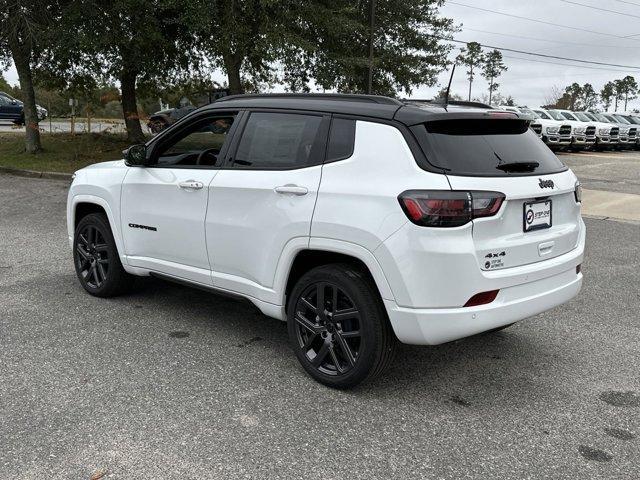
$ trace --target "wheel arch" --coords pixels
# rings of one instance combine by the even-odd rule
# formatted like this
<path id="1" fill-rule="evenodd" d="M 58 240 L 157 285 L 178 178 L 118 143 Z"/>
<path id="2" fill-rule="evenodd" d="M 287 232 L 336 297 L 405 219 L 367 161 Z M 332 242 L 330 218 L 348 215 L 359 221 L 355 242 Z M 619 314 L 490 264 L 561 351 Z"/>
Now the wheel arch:
<path id="1" fill-rule="evenodd" d="M 97 213 L 101 213 L 108 217 L 108 215 L 104 207 L 98 203 L 94 203 L 86 201 L 75 203 L 74 220 L 73 224 L 75 229 L 82 218 L 90 214 Z"/>
<path id="2" fill-rule="evenodd" d="M 308 248 L 298 250 L 288 259 L 286 268 L 280 270 L 285 271 L 287 275 L 277 275 L 276 287 L 281 293 L 282 305 L 286 307 L 286 303 L 295 283 L 310 269 L 323 265 L 334 263 L 347 263 L 363 270 L 373 281 L 382 299 L 395 300 L 382 268 L 370 251 L 358 245 L 347 242 L 329 239 L 312 239 Z"/>
<path id="3" fill-rule="evenodd" d="M 124 254 L 124 246 L 119 224 L 109 204 L 104 198 L 93 195 L 82 194 L 80 195 L 75 195 L 69 203 L 67 214 L 67 220 L 69 239 L 70 244 L 73 245 L 73 239 L 76 227 L 79 221 L 85 216 L 92 213 L 101 213 L 105 214 L 112 232 L 121 261 L 126 266 L 126 258 Z"/>

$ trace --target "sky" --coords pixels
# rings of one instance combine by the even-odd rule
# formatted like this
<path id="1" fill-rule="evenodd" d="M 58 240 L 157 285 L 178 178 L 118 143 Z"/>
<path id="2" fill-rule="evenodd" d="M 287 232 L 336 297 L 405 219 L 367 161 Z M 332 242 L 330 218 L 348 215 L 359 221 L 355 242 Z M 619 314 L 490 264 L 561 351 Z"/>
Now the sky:
<path id="1" fill-rule="evenodd" d="M 498 81 L 500 85 L 499 92 L 505 96 L 512 95 L 519 105 L 538 106 L 544 103 L 554 86 L 562 88 L 574 82 L 592 84 L 598 92 L 606 82 L 629 75 L 636 76 L 640 83 L 640 0 L 447 0 L 440 14 L 454 20 L 461 30 L 453 38 L 466 42 L 475 41 L 486 45 L 562 57 L 621 65 L 626 67 L 604 66 L 530 56 L 519 53 L 503 52 L 508 70 Z M 443 72 L 439 79 L 439 85 L 433 87 L 419 86 L 413 92 L 411 98 L 432 98 L 440 88 L 448 83 L 449 73 Z M 468 84 L 464 68 L 458 68 L 452 84 L 452 92 L 467 98 Z M 479 75 L 474 82 L 473 96 L 478 97 L 487 92 L 487 82 Z M 17 83 L 16 71 L 12 68 L 4 74 L 10 83 Z M 632 102 L 627 109 L 640 108 L 640 99 Z M 451 54 L 452 60 L 463 45 L 456 44 Z M 213 79 L 222 80 L 222 76 L 216 74 Z M 611 10 L 619 13 L 608 12 L 599 9 Z"/>

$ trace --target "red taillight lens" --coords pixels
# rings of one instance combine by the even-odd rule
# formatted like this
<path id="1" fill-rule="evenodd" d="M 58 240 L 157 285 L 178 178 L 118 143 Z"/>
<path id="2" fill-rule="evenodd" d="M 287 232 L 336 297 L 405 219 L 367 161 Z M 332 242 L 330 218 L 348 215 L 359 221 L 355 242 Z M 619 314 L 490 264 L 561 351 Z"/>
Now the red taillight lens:
<path id="1" fill-rule="evenodd" d="M 499 211 L 505 198 L 504 194 L 496 192 L 471 192 L 473 203 L 473 218 L 479 218 L 493 216 Z"/>
<path id="2" fill-rule="evenodd" d="M 505 198 L 503 193 L 476 191 L 472 192 L 454 191 L 439 191 L 411 190 L 403 193 L 398 197 L 400 204 L 408 218 L 417 225 L 431 227 L 454 227 L 461 226 L 476 218 L 488 217 L 497 214 Z"/>
<path id="3" fill-rule="evenodd" d="M 495 290 L 493 291 L 489 291 L 480 293 L 475 295 L 468 300 L 464 306 L 465 307 L 470 307 L 488 304 L 493 302 L 496 298 L 500 290 Z"/>

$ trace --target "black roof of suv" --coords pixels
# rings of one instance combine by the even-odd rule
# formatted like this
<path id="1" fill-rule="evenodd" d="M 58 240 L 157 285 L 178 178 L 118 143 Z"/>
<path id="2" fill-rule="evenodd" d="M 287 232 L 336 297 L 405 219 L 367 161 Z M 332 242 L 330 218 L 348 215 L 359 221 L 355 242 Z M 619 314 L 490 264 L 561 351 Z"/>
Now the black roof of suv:
<path id="1" fill-rule="evenodd" d="M 353 115 L 376 118 L 387 120 L 396 120 L 408 126 L 414 125 L 434 120 L 455 118 L 476 118 L 486 116 L 491 107 L 487 105 L 470 102 L 452 102 L 446 106 L 435 101 L 419 100 L 400 100 L 385 96 L 346 94 L 323 94 L 319 93 L 299 94 L 277 93 L 279 94 L 257 94 L 226 96 L 203 108 L 217 109 L 226 108 L 255 108 L 317 111 L 338 114 Z"/>

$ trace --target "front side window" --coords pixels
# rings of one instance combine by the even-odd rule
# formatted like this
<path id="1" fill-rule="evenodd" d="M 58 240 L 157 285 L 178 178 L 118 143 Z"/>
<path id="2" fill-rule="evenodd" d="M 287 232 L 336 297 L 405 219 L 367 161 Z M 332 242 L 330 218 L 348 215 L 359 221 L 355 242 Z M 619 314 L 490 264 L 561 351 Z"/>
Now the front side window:
<path id="1" fill-rule="evenodd" d="M 322 116 L 317 115 L 253 112 L 247 121 L 233 161 L 233 166 L 241 168 L 268 169 L 295 169 L 321 162 L 322 146 L 319 141 L 320 129 L 323 120 Z"/>
<path id="2" fill-rule="evenodd" d="M 223 115 L 211 116 L 197 121 L 188 127 L 175 138 L 171 139 L 167 144 L 160 147 L 156 164 L 160 166 L 219 166 L 221 161 L 218 157 L 227 139 L 230 130 L 235 120 L 235 114 L 225 114 Z"/>

